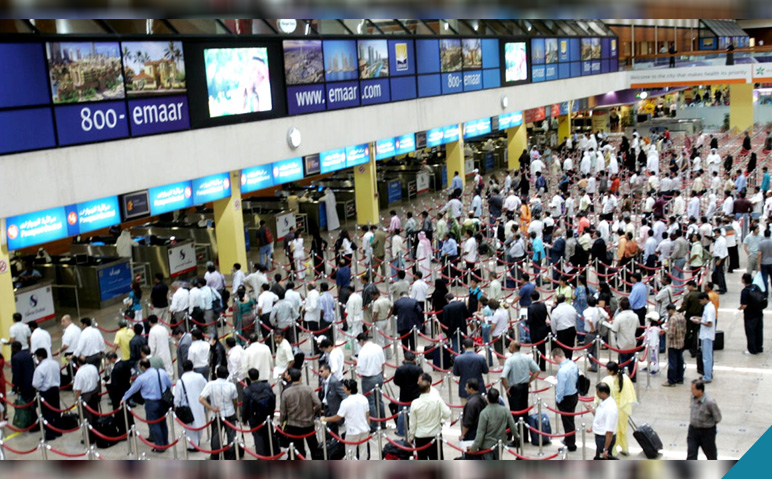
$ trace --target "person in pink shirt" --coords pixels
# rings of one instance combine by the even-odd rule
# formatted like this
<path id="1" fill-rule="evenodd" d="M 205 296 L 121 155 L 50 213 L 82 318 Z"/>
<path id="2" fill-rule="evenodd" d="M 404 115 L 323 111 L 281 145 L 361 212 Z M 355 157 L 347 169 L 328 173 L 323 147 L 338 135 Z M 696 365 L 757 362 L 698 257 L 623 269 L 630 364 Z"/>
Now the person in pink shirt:
<path id="1" fill-rule="evenodd" d="M 394 233 L 395 230 L 397 230 L 401 229 L 401 221 L 397 214 L 395 210 L 391 210 L 390 213 L 391 215 L 391 219 L 390 224 L 388 230 L 389 233 Z"/>

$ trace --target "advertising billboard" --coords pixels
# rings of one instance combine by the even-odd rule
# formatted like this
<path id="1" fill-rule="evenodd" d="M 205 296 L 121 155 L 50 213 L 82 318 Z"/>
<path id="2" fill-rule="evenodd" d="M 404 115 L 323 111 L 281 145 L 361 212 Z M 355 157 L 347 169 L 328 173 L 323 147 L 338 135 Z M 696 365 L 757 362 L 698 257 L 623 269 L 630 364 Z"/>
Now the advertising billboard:
<path id="1" fill-rule="evenodd" d="M 267 48 L 263 47 L 255 48 L 210 48 L 204 50 L 204 56 L 209 112 L 210 118 L 270 111 L 273 107 L 269 65 Z"/>

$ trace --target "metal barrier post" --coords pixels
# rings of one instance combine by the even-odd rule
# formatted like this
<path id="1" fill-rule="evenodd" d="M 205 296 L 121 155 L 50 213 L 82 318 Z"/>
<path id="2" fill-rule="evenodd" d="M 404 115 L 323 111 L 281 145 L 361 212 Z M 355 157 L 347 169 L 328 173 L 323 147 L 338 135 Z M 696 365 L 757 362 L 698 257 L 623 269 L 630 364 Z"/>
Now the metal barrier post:
<path id="1" fill-rule="evenodd" d="M 524 445 L 527 440 L 525 433 L 524 421 L 521 416 L 518 420 L 518 430 L 520 438 L 518 450 L 521 455 L 524 451 Z"/>
<path id="2" fill-rule="evenodd" d="M 174 422 L 175 423 L 174 419 L 175 415 L 171 408 L 166 415 L 166 419 L 168 419 L 170 424 L 171 437 L 176 439 L 176 434 Z M 175 460 L 178 460 L 178 454 L 176 444 L 172 447 L 174 461 Z"/>
<path id="3" fill-rule="evenodd" d="M 134 450 L 135 460 L 139 460 L 140 456 L 138 445 L 136 426 L 137 425 L 132 425 L 131 428 L 131 436 L 134 442 L 133 448 Z"/>
<path id="4" fill-rule="evenodd" d="M 582 460 L 586 460 L 586 425 L 583 421 L 581 424 L 582 434 L 582 444 L 583 442 L 582 449 Z"/>
<path id="5" fill-rule="evenodd" d="M 184 460 L 189 460 L 189 449 L 188 451 L 189 438 L 188 438 L 185 430 L 183 430 L 182 434 L 180 437 L 181 440 L 184 440 L 185 446 L 183 450 L 183 454 Z"/>
<path id="6" fill-rule="evenodd" d="M 304 361 L 303 368 L 304 368 L 306 383 L 309 387 L 310 386 L 309 371 L 308 372 L 309 363 L 306 361 Z"/>
<path id="7" fill-rule="evenodd" d="M 499 460 L 503 460 L 503 442 L 500 438 L 498 441 L 498 458 Z"/>
<path id="8" fill-rule="evenodd" d="M 43 447 L 45 448 L 46 444 L 45 437 L 45 421 L 42 414 L 42 407 L 40 395 L 41 394 L 37 393 L 35 395 L 36 406 L 38 417 L 38 423 L 40 427 L 40 440 Z"/>
<path id="9" fill-rule="evenodd" d="M 38 446 L 41 451 L 42 456 L 43 460 L 48 460 L 48 456 L 47 453 L 49 445 L 42 443 Z M 1 448 L 3 443 L 0 439 L 0 446 Z M 4 456 L 2 456 L 3 458 L 4 460 Z"/>
<path id="10" fill-rule="evenodd" d="M 419 339 L 418 330 L 416 326 L 413 326 L 413 331 L 412 329 L 413 337 L 413 347 L 417 352 L 418 347 L 418 343 Z"/>
<path id="11" fill-rule="evenodd" d="M 440 369 L 443 370 L 445 369 L 444 364 L 444 340 L 442 339 L 441 338 L 436 349 L 434 350 L 439 354 L 440 360 Z"/>
<path id="12" fill-rule="evenodd" d="M 224 447 L 222 439 L 221 428 L 221 420 L 220 415 L 218 412 L 216 415 L 216 421 L 215 425 L 217 429 L 214 433 L 218 435 L 219 439 L 220 448 Z M 217 455 L 217 459 L 219 460 L 223 458 L 224 458 L 224 452 L 222 453 L 218 453 Z"/>
<path id="13" fill-rule="evenodd" d="M 322 421 L 320 423 L 322 427 L 322 437 L 323 453 L 323 457 L 325 461 L 328 460 L 328 450 L 326 436 L 327 429 L 326 422 Z"/>
<path id="14" fill-rule="evenodd" d="M 543 448 L 542 413 L 542 402 L 539 396 L 536 398 L 537 406 L 537 420 L 539 449 L 538 456 L 544 456 Z"/>
<path id="15" fill-rule="evenodd" d="M 651 380 L 651 352 L 645 351 L 647 353 L 646 356 L 647 369 L 646 372 L 646 389 L 649 389 L 651 386 L 650 382 Z"/>
<path id="16" fill-rule="evenodd" d="M 86 447 L 87 451 L 87 458 L 91 457 L 90 456 L 90 452 L 91 446 L 90 438 L 88 433 L 90 424 L 89 424 L 88 420 L 84 420 L 83 425 L 83 426 L 85 433 L 85 438 L 84 443 Z"/>
<path id="17" fill-rule="evenodd" d="M 437 450 L 437 460 L 441 460 L 443 458 L 442 449 L 442 445 L 441 434 L 437 434 L 435 437 L 436 444 Z"/>
<path id="18" fill-rule="evenodd" d="M 380 399 L 380 386 L 376 385 L 371 394 L 373 394 L 376 408 L 376 416 L 379 420 L 381 417 L 382 407 Z"/>
<path id="19" fill-rule="evenodd" d="M 273 456 L 275 455 L 273 441 L 273 432 L 272 417 L 268 415 L 266 422 L 266 426 L 268 429 L 268 434 L 270 455 Z"/>
<path id="20" fill-rule="evenodd" d="M 635 386 L 636 396 L 640 398 L 640 385 L 639 387 L 640 381 L 639 382 L 638 379 L 639 373 L 637 365 L 638 363 L 638 352 L 634 353 L 633 361 L 634 361 L 633 365 L 633 369 L 635 372 Z"/>
<path id="21" fill-rule="evenodd" d="M 295 447 L 293 442 L 291 442 L 289 448 L 289 454 L 290 460 L 295 460 L 297 459 L 296 454 Z"/>
<path id="22" fill-rule="evenodd" d="M 552 339 L 552 335 L 548 333 L 547 339 L 548 351 L 545 352 L 545 356 L 550 357 L 553 349 Z M 548 361 L 546 361 L 548 365 L 548 371 L 549 375 L 553 375 L 553 366 L 552 362 Z"/>
<path id="23" fill-rule="evenodd" d="M 384 460 L 383 449 L 383 442 L 382 444 L 383 438 L 383 432 L 381 432 L 380 425 L 377 432 L 377 440 L 380 460 Z"/>
<path id="24" fill-rule="evenodd" d="M 82 425 L 85 423 L 83 408 L 83 403 L 82 398 L 79 398 L 77 404 L 77 408 L 79 416 L 79 424 Z M 88 429 L 86 428 L 84 429 L 83 430 L 83 442 L 85 445 L 87 440 L 86 436 L 88 435 Z"/>
<path id="25" fill-rule="evenodd" d="M 130 434 L 130 429 L 128 423 L 128 418 L 127 405 L 125 401 L 122 408 L 123 412 L 124 423 L 126 432 Z M 127 437 L 127 456 L 132 455 L 132 441 L 131 437 Z"/>
<path id="26" fill-rule="evenodd" d="M 447 380 L 448 384 L 448 403 L 452 403 L 452 378 L 451 373 L 447 373 L 445 376 Z"/>

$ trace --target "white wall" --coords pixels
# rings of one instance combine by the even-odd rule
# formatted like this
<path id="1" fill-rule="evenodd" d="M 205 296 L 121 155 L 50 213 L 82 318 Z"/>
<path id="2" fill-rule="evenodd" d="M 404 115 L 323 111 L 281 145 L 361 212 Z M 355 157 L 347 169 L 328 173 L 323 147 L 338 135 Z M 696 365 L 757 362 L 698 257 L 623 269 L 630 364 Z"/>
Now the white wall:
<path id="1" fill-rule="evenodd" d="M 0 157 L 0 218 L 84 201 L 258 165 L 346 146 L 500 114 L 506 112 L 528 109 L 628 88 L 626 72 L 616 72 L 602 75 L 417 100 L 206 129 L 20 154 Z M 292 152 L 286 144 L 286 132 L 291 125 L 301 130 L 303 140 L 300 148 Z M 509 107 L 503 111 L 499 101 L 505 93 L 509 99 Z"/>

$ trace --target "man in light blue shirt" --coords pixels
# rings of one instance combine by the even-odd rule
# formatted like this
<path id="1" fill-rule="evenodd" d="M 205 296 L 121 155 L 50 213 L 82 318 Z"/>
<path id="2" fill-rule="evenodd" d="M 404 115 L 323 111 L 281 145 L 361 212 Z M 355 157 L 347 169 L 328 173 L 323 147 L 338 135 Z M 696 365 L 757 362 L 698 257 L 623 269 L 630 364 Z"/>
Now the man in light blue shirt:
<path id="1" fill-rule="evenodd" d="M 168 408 L 161 400 L 163 391 L 172 387 L 171 381 L 165 370 L 150 367 L 150 360 L 145 358 L 139 361 L 139 367 L 142 374 L 136 378 L 129 389 L 124 395 L 121 401 L 121 406 L 139 391 L 145 403 L 146 420 L 150 422 L 149 427 L 156 446 L 168 446 L 168 431 L 166 421 L 153 422 L 163 417 L 168 412 Z M 165 452 L 161 449 L 153 449 L 153 452 Z"/>
<path id="2" fill-rule="evenodd" d="M 643 326 L 645 323 L 645 318 L 648 295 L 648 286 L 641 281 L 642 277 L 640 273 L 636 272 L 631 275 L 635 282 L 631 290 L 629 297 L 630 306 L 634 313 L 638 316 L 640 325 Z"/>
<path id="3" fill-rule="evenodd" d="M 463 181 L 461 177 L 460 176 L 458 171 L 456 171 L 453 178 L 452 178 L 449 190 L 450 194 L 458 190 L 463 191 Z"/>
<path id="4" fill-rule="evenodd" d="M 578 392 L 577 385 L 579 373 L 578 368 L 574 362 L 566 358 L 564 351 L 560 348 L 553 348 L 551 354 L 552 360 L 560 365 L 557 373 L 556 398 L 556 404 L 560 412 L 574 413 L 578 402 Z M 572 415 L 561 415 L 562 422 L 565 435 L 565 444 L 569 452 L 577 451 L 575 432 L 575 417 Z"/>
<path id="5" fill-rule="evenodd" d="M 481 197 L 479 192 L 476 192 L 472 200 L 471 205 L 471 209 L 473 213 L 474 218 L 480 219 L 482 215 L 482 202 Z"/>
<path id="6" fill-rule="evenodd" d="M 735 186 L 736 190 L 738 193 L 742 192 L 746 189 L 747 181 L 746 183 L 746 178 L 741 170 L 737 170 L 737 177 L 735 181 Z"/>
<path id="7" fill-rule="evenodd" d="M 532 231 L 530 235 L 532 243 L 533 257 L 532 255 L 533 265 L 533 269 L 536 285 L 541 287 L 541 277 L 540 275 L 542 267 L 542 261 L 546 254 L 543 242 L 541 238 L 537 236 L 536 232 Z"/>
<path id="8" fill-rule="evenodd" d="M 766 192 L 770 190 L 770 180 L 771 180 L 769 172 L 767 167 L 763 167 L 762 169 L 763 173 L 763 177 L 761 185 L 761 189 L 765 196 L 766 196 Z"/>

